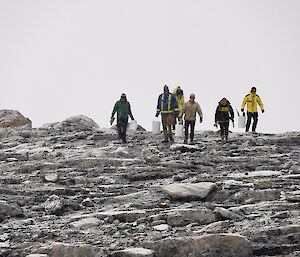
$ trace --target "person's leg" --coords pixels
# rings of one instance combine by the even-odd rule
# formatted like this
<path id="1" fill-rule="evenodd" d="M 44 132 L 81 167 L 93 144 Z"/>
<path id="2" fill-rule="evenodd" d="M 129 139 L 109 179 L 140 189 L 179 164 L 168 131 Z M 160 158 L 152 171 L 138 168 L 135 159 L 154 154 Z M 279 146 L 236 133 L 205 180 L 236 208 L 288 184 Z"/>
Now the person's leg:
<path id="1" fill-rule="evenodd" d="M 194 140 L 194 135 L 195 125 L 195 121 L 190 121 L 191 131 L 190 136 L 190 140 L 192 144 Z"/>
<path id="2" fill-rule="evenodd" d="M 222 122 L 219 123 L 220 127 L 220 132 L 221 138 L 223 141 L 224 137 L 224 131 L 225 133 L 224 123 Z"/>
<path id="3" fill-rule="evenodd" d="M 117 127 L 118 135 L 118 139 L 121 139 L 122 138 L 121 133 L 122 128 L 120 118 L 117 118 Z"/>
<path id="4" fill-rule="evenodd" d="M 224 130 L 225 138 L 226 142 L 228 142 L 229 128 L 229 121 L 225 123 L 224 124 Z"/>
<path id="5" fill-rule="evenodd" d="M 248 132 L 251 124 L 252 114 L 251 112 L 247 112 L 247 117 L 246 128 L 246 132 Z"/>
<path id="6" fill-rule="evenodd" d="M 168 114 L 168 138 L 171 140 L 169 141 L 174 141 L 173 137 L 172 128 L 174 125 L 175 127 L 175 115 L 173 113 L 169 113 L 171 114 Z"/>
<path id="7" fill-rule="evenodd" d="M 162 118 L 162 122 L 163 130 L 164 138 L 163 142 L 168 142 L 168 138 L 167 125 L 167 119 L 166 114 L 162 114 L 161 116 Z"/>
<path id="8" fill-rule="evenodd" d="M 189 121 L 187 120 L 185 120 L 185 126 L 184 124 L 185 128 L 185 136 L 184 143 L 187 143 L 188 137 L 189 123 Z"/>
<path id="9" fill-rule="evenodd" d="M 127 128 L 128 118 L 120 118 L 120 132 L 121 138 L 124 144 L 125 142 L 126 144 L 126 134 Z"/>
<path id="10" fill-rule="evenodd" d="M 258 121 L 258 113 L 256 112 L 257 113 L 253 113 L 253 121 L 254 119 L 252 127 L 252 132 L 255 132 L 256 130 L 257 125 Z"/>

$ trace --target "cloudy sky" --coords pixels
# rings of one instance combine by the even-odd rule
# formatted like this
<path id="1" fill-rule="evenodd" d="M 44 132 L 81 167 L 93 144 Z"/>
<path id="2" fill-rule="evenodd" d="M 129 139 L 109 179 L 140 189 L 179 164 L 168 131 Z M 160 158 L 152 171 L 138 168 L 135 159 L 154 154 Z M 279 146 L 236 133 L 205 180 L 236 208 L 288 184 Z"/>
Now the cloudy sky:
<path id="1" fill-rule="evenodd" d="M 0 0 L 0 80 L 1 94 L 0 109 L 16 109 L 32 120 L 34 128 L 50 122 L 61 121 L 68 117 L 83 114 L 93 119 L 102 127 L 108 127 L 113 106 L 123 92 L 126 93 L 136 120 L 144 127 L 150 130 L 155 115 L 157 98 L 166 83 L 172 90 L 176 85 L 181 85 L 187 99 L 190 93 L 195 93 L 204 114 L 204 123 L 198 123 L 196 129 L 202 130 L 213 129 L 214 112 L 218 102 L 222 97 L 227 97 L 235 108 L 239 109 L 244 96 L 249 92 L 251 86 L 255 86 L 264 103 L 266 112 L 259 116 L 258 132 L 271 132 L 300 131 L 299 107 L 300 81 L 300 0 L 125 0 Z"/>

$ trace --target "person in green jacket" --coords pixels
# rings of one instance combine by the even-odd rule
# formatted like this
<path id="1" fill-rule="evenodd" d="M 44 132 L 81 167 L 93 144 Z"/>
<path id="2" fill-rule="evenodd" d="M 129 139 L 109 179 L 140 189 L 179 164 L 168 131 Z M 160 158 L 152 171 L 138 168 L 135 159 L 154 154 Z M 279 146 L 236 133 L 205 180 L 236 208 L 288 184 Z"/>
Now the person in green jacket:
<path id="1" fill-rule="evenodd" d="M 119 139 L 122 139 L 123 143 L 126 143 L 126 133 L 128 121 L 128 116 L 130 116 L 131 120 L 134 120 L 134 118 L 131 111 L 131 107 L 129 102 L 128 102 L 125 94 L 123 93 L 121 96 L 120 100 L 115 103 L 112 113 L 110 122 L 112 126 L 112 124 L 115 118 L 114 117 L 115 113 L 117 113 L 117 123 L 118 133 Z"/>

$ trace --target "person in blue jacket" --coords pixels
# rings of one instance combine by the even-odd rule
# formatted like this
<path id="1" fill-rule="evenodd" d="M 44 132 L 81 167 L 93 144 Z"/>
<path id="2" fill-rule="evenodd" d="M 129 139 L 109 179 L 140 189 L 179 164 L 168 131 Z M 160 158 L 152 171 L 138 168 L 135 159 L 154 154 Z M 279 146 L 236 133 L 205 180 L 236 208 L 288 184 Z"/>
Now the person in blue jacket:
<path id="1" fill-rule="evenodd" d="M 172 142 L 174 141 L 172 133 L 172 126 L 175 125 L 175 112 L 178 112 L 178 104 L 175 95 L 169 92 L 169 89 L 167 85 L 164 86 L 164 91 L 163 93 L 159 95 L 157 103 L 157 111 L 155 116 L 158 117 L 160 113 L 161 114 L 163 129 L 164 134 L 164 138 L 163 142 L 166 143 L 170 140 Z"/>

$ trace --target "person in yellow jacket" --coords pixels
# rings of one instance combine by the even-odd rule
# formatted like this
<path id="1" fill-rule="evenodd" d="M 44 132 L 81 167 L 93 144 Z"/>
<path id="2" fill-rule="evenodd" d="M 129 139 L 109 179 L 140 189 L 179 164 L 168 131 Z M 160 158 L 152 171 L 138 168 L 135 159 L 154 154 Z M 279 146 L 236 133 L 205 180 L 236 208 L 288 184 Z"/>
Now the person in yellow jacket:
<path id="1" fill-rule="evenodd" d="M 178 87 L 174 88 L 173 93 L 175 95 L 177 103 L 178 103 L 178 110 L 179 111 L 175 112 L 175 123 L 176 125 L 177 123 L 177 118 L 179 122 L 179 120 L 178 116 L 180 111 L 181 111 L 184 104 L 184 96 L 183 91 L 180 86 L 176 86 Z M 175 125 L 173 126 L 173 130 L 175 130 Z"/>
<path id="2" fill-rule="evenodd" d="M 252 87 L 249 95 L 248 93 L 244 98 L 241 106 L 241 110 L 244 114 L 244 110 L 246 103 L 247 105 L 247 117 L 246 128 L 246 132 L 248 132 L 251 124 L 251 120 L 253 119 L 252 130 L 252 132 L 255 132 L 258 121 L 258 104 L 260 107 L 263 114 L 264 112 L 264 106 L 261 99 L 256 93 L 256 87 Z"/>

